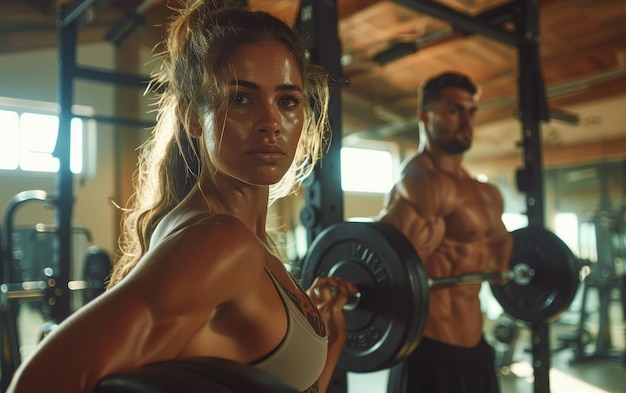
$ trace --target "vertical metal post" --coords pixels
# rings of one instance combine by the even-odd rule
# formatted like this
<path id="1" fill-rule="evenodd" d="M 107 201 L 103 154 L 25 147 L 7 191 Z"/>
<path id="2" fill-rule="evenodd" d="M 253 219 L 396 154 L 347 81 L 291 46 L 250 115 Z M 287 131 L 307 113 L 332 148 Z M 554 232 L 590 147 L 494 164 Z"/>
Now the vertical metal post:
<path id="1" fill-rule="evenodd" d="M 301 2 L 301 6 L 296 24 L 297 28 L 303 36 L 313 62 L 321 66 L 329 73 L 331 97 L 329 107 L 329 120 L 332 134 L 329 148 L 309 179 L 305 182 L 305 205 L 301 212 L 301 220 L 307 231 L 309 245 L 325 227 L 331 224 L 343 221 L 344 217 L 343 204 L 343 193 L 341 187 L 341 171 L 340 158 L 342 131 L 341 124 L 341 84 L 336 82 L 342 80 L 342 70 L 340 62 L 341 50 L 338 34 L 337 4 L 335 0 L 309 0 Z"/>
<path id="2" fill-rule="evenodd" d="M 622 162 L 622 172 L 623 180 L 622 199 L 620 203 L 619 214 L 619 218 L 621 234 L 620 246 L 622 251 L 622 256 L 624 256 L 623 252 L 625 252 L 626 242 L 626 158 Z M 623 338 L 626 339 L 626 274 L 622 274 L 622 278 L 621 291 L 620 290 L 622 305 Z M 622 360 L 625 366 L 626 364 L 626 346 L 622 355 Z"/>
<path id="3" fill-rule="evenodd" d="M 21 357 L 19 350 L 19 337 L 17 325 L 17 314 L 14 302 L 9 302 L 0 305 L 0 391 L 5 392 L 15 372 L 16 368 L 20 365 Z M 12 261 L 11 242 L 11 237 L 5 225 L 4 233 L 0 232 L 0 283 L 5 283 L 7 277 L 11 277 L 9 270 Z M 5 241 L 1 240 L 8 239 Z"/>
<path id="4" fill-rule="evenodd" d="M 343 76 L 340 60 L 341 52 L 338 29 L 337 0 L 303 0 L 300 4 L 296 27 L 304 39 L 312 61 L 322 67 L 328 72 L 330 80 L 330 101 L 328 111 L 331 133 L 330 146 L 322 159 L 315 168 L 311 176 L 304 184 L 305 192 L 305 202 L 300 215 L 301 221 L 307 230 L 307 241 L 309 246 L 323 229 L 330 225 L 344 220 L 343 195 L 341 184 L 341 164 L 340 160 L 342 132 L 341 83 Z M 336 368 L 327 391 L 329 393 L 347 393 L 347 372 Z"/>
<path id="5" fill-rule="evenodd" d="M 54 154 L 59 160 L 59 170 L 57 175 L 55 202 L 56 213 L 55 220 L 56 225 L 55 248 L 52 264 L 54 276 L 59 283 L 69 283 L 70 275 L 69 269 L 71 258 L 71 223 L 74 198 L 73 193 L 73 176 L 70 166 L 70 149 L 73 94 L 73 82 L 76 66 L 76 46 L 78 26 L 78 22 L 76 18 L 65 24 L 66 8 L 62 5 L 59 10 L 58 33 L 58 107 L 59 129 Z M 66 288 L 61 288 L 62 290 L 50 305 L 50 317 L 57 322 L 61 322 L 70 315 L 70 297 Z"/>
<path id="6" fill-rule="evenodd" d="M 612 207 L 610 191 L 610 182 L 608 177 L 609 165 L 605 164 L 599 165 L 600 173 L 598 178 L 600 195 L 599 208 L 596 212 L 593 220 L 595 231 L 597 258 L 597 266 L 593 267 L 598 271 L 597 287 L 599 304 L 598 319 L 598 331 L 596 335 L 596 344 L 594 350 L 595 356 L 603 357 L 608 354 L 612 346 L 612 339 L 610 329 L 610 316 L 611 294 L 616 285 L 614 260 L 620 255 L 615 255 L 615 235 L 619 233 L 618 219 Z"/>
<path id="7" fill-rule="evenodd" d="M 522 172 L 524 180 L 524 187 L 520 190 L 526 192 L 527 212 L 529 227 L 543 227 L 545 218 L 541 130 L 539 121 L 548 121 L 549 113 L 539 59 L 539 9 L 538 0 L 518 0 L 519 6 L 518 20 L 516 24 L 518 39 L 519 85 L 520 112 L 522 125 L 523 151 L 524 168 Z M 535 393 L 550 393 L 549 373 L 551 365 L 550 358 L 549 325 L 544 323 L 537 324 L 533 323 L 531 328 L 532 332 L 532 346 Z"/>

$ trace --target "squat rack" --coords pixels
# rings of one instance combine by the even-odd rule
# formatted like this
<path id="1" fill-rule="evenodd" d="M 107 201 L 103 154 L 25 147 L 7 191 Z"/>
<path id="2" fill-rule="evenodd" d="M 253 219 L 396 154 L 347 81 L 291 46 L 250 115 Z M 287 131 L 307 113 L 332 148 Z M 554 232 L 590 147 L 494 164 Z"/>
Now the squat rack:
<path id="1" fill-rule="evenodd" d="M 516 48 L 518 52 L 518 67 L 519 115 L 522 125 L 523 167 L 517 171 L 517 188 L 526 194 L 526 212 L 529 227 L 543 228 L 545 215 L 541 133 L 540 122 L 549 120 L 550 116 L 541 69 L 539 53 L 539 0 L 514 0 L 474 16 L 470 16 L 430 0 L 392 0 L 399 4 L 451 23 L 454 31 L 467 35 L 478 33 Z M 297 27 L 305 36 L 312 35 L 309 48 L 315 61 L 329 72 L 332 82 L 329 115 L 333 135 L 341 136 L 341 92 L 342 76 L 340 62 L 341 51 L 337 28 L 337 0 L 302 0 L 298 16 Z M 331 224 L 343 221 L 343 203 L 340 174 L 340 156 L 341 138 L 331 138 L 330 148 L 323 159 L 323 165 L 318 165 L 305 185 L 305 204 L 301 212 L 301 220 L 306 229 L 309 245 L 322 230 Z M 531 325 L 535 393 L 550 393 L 549 375 L 550 365 L 549 326 L 544 323 Z M 347 393 L 347 372 L 337 370 L 328 392 Z M 514 22 L 514 31 L 505 30 L 504 23 Z"/>

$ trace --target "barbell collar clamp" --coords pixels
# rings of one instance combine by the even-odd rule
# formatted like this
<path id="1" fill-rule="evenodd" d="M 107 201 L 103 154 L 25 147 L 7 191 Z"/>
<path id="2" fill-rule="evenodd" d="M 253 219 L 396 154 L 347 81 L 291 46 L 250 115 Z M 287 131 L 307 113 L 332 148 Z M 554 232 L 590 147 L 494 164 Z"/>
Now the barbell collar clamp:
<path id="1" fill-rule="evenodd" d="M 531 282 L 535 275 L 535 270 L 531 268 L 528 264 L 524 263 L 517 263 L 513 268 L 512 273 L 513 271 L 513 276 L 512 280 L 517 284 L 523 286 L 527 285 Z"/>
<path id="2" fill-rule="evenodd" d="M 348 297 L 343 309 L 348 311 L 356 309 L 359 306 L 362 295 L 360 291 L 355 292 L 357 293 L 348 293 Z"/>

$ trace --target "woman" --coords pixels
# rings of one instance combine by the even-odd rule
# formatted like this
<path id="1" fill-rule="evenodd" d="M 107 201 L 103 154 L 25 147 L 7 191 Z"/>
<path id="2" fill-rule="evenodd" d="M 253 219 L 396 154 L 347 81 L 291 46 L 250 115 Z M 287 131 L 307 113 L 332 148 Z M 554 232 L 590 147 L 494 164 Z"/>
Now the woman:
<path id="1" fill-rule="evenodd" d="M 345 340 L 345 322 L 342 312 L 348 293 L 357 291 L 352 284 L 333 278 L 319 278 L 307 295 L 287 272 L 265 228 L 268 205 L 291 192 L 321 155 L 328 98 L 325 73 L 307 62 L 301 41 L 288 26 L 266 13 L 219 6 L 211 1 L 199 1 L 183 10 L 169 26 L 165 52 L 160 55 L 163 64 L 154 81 L 163 90 L 155 129 L 141 156 L 133 207 L 126 213 L 121 244 L 123 253 L 115 265 L 108 292 L 69 317 L 17 371 L 8 392 L 91 392 L 98 381 L 109 374 L 162 360 L 202 356 L 224 358 L 260 368 L 301 391 L 325 391 Z"/>

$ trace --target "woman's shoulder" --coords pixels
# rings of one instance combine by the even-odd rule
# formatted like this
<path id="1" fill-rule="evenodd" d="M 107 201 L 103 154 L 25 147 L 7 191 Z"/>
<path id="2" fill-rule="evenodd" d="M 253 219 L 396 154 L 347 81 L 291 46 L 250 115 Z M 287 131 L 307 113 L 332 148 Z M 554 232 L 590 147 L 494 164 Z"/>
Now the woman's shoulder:
<path id="1" fill-rule="evenodd" d="M 263 246 L 260 241 L 244 223 L 234 216 L 223 214 L 212 215 L 206 214 L 188 222 L 170 234 L 171 240 L 186 249 L 201 251 L 205 256 L 204 252 L 209 252 L 213 255 L 219 255 L 225 253 L 230 255 L 236 252 L 251 252 L 257 255 L 262 255 Z"/>
<path id="2" fill-rule="evenodd" d="M 257 239 L 241 220 L 231 215 L 223 214 L 216 214 L 205 211 L 193 209 L 178 211 L 174 214 L 169 214 L 164 217 L 158 225 L 151 238 L 151 248 L 169 239 L 175 238 L 180 241 L 188 236 L 215 236 L 220 237 L 229 233 L 241 235 L 235 238 L 243 241 L 248 240 L 258 243 Z"/>
<path id="3" fill-rule="evenodd" d="M 226 246 L 233 244 L 238 244 L 243 245 L 244 243 L 255 247 L 262 248 L 260 241 L 246 225 L 239 219 L 231 215 L 223 214 L 216 214 L 202 217 L 186 226 L 181 228 L 180 235 L 185 236 L 198 236 L 205 237 L 206 240 L 216 239 Z"/>
<path id="4" fill-rule="evenodd" d="M 188 221 L 183 225 L 179 226 L 153 245 L 144 259 L 153 263 L 161 271 L 161 275 L 168 275 L 163 271 L 180 276 L 181 270 L 185 272 L 184 276 L 197 280 L 203 277 L 226 277 L 231 274 L 241 274 L 242 272 L 259 273 L 263 271 L 265 256 L 262 244 L 243 222 L 233 216 L 221 214 L 217 215 L 207 214 Z"/>
<path id="5" fill-rule="evenodd" d="M 236 217 L 225 215 L 208 215 L 200 219 L 195 220 L 170 233 L 154 246 L 145 256 L 138 267 L 146 273 L 145 268 L 153 272 L 150 276 L 152 281 L 161 281 L 164 286 L 192 285 L 201 288 L 219 288 L 226 298 L 238 297 L 255 286 L 264 271 L 265 256 L 263 246 L 253 233 Z"/>

